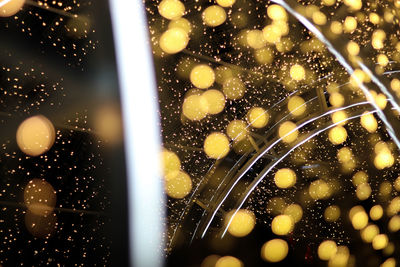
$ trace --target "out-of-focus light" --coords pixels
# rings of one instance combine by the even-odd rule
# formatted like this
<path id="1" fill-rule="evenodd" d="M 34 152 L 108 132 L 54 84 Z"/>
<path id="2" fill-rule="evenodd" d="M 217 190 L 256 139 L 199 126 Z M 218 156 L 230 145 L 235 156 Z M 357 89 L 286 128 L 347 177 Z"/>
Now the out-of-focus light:
<path id="1" fill-rule="evenodd" d="M 29 118 L 23 121 L 18 128 L 16 136 L 18 146 L 24 153 L 30 156 L 38 156 L 44 153 L 50 149 L 54 143 L 55 139 L 55 130 L 53 125 L 45 116 L 37 115 Z"/>
<path id="2" fill-rule="evenodd" d="M 18 12 L 19 12 L 25 3 L 25 0 L 1 0 L 0 3 L 0 17 L 9 17 L 14 15 Z"/>

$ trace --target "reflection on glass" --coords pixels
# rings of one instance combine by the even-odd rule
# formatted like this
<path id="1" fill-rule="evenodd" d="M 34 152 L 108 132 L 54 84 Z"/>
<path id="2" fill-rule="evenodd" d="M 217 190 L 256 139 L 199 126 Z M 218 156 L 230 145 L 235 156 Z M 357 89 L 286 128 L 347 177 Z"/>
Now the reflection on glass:
<path id="1" fill-rule="evenodd" d="M 26 186 L 24 192 L 24 202 L 28 210 L 37 215 L 47 215 L 53 212 L 56 203 L 56 193 L 53 187 L 47 182 L 43 180 L 39 179 L 32 179 Z"/>

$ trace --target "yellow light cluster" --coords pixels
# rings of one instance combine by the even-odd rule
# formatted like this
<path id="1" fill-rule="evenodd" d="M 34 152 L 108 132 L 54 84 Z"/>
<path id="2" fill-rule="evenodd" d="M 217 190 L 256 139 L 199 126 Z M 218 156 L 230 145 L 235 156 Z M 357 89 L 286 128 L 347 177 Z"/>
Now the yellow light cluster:
<path id="1" fill-rule="evenodd" d="M 363 207 L 361 206 L 356 206 L 352 208 L 351 208 L 349 212 L 349 217 L 351 222 L 354 229 L 359 230 L 360 230 L 366 227 L 368 223 L 368 216 Z"/>
<path id="2" fill-rule="evenodd" d="M 375 146 L 375 153 L 374 164 L 376 168 L 380 170 L 382 169 L 391 167 L 394 163 L 394 157 L 386 143 L 382 142 L 378 142 Z"/>
<path id="3" fill-rule="evenodd" d="M 378 50 L 383 49 L 384 45 L 384 41 L 386 40 L 386 34 L 382 29 L 378 29 L 374 31 L 372 35 L 371 43 L 374 49 Z"/>
<path id="4" fill-rule="evenodd" d="M 182 112 L 184 116 L 190 120 L 195 121 L 202 120 L 208 115 L 214 115 L 219 113 L 223 111 L 226 102 L 224 94 L 220 91 L 215 89 L 210 89 L 203 92 L 194 90 L 193 93 L 188 93 L 184 100 L 182 107 Z"/>
<path id="5" fill-rule="evenodd" d="M 179 199 L 186 197 L 190 192 L 192 188 L 192 182 L 190 176 L 185 172 L 181 170 L 181 163 L 179 157 L 174 152 L 164 149 L 161 153 L 161 158 L 162 168 L 164 180 L 164 185 L 165 191 L 168 196 L 172 198 Z"/>
<path id="6" fill-rule="evenodd" d="M 287 22 L 288 18 L 288 15 L 283 7 L 278 5 L 274 4 L 267 7 L 267 15 L 272 21 L 272 23 L 264 27 L 262 31 L 263 37 L 266 42 L 272 44 L 278 44 L 281 40 L 281 38 L 289 33 L 289 26 Z"/>
<path id="7" fill-rule="evenodd" d="M 328 261 L 336 254 L 337 250 L 337 246 L 335 242 L 331 240 L 326 240 L 321 243 L 318 248 L 318 256 L 321 260 Z"/>
<path id="8" fill-rule="evenodd" d="M 369 133 L 373 133 L 377 131 L 378 125 L 377 121 L 372 113 L 368 112 L 364 112 L 361 117 L 360 120 L 360 122 L 363 128 L 367 130 Z"/>

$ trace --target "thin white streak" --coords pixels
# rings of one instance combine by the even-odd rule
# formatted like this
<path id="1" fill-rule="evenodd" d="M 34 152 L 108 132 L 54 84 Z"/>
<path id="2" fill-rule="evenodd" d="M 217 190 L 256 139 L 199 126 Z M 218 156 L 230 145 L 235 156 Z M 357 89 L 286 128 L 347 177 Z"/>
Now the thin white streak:
<path id="1" fill-rule="evenodd" d="M 3 0 L 5 1 L 0 2 L 0 8 L 12 1 L 13 0 Z"/>
<path id="2" fill-rule="evenodd" d="M 389 71 L 382 73 L 385 74 L 390 75 L 391 74 L 400 73 L 400 70 L 397 70 L 393 71 Z"/>

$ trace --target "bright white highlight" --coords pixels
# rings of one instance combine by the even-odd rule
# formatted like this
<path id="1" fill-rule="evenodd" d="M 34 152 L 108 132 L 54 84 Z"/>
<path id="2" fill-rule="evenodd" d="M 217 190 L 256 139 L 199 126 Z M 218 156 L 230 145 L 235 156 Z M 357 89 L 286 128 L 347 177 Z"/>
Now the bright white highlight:
<path id="1" fill-rule="evenodd" d="M 162 260 L 161 251 L 163 251 L 162 234 L 164 230 L 162 226 L 163 210 L 163 193 L 159 158 L 161 145 L 159 124 L 157 111 L 158 107 L 155 79 L 152 57 L 148 40 L 148 29 L 143 2 L 131 0 L 109 0 L 110 6 L 118 69 L 123 117 L 125 149 L 128 183 L 129 230 L 131 266 L 144 267 L 151 266 L 155 267 L 162 266 Z"/>

